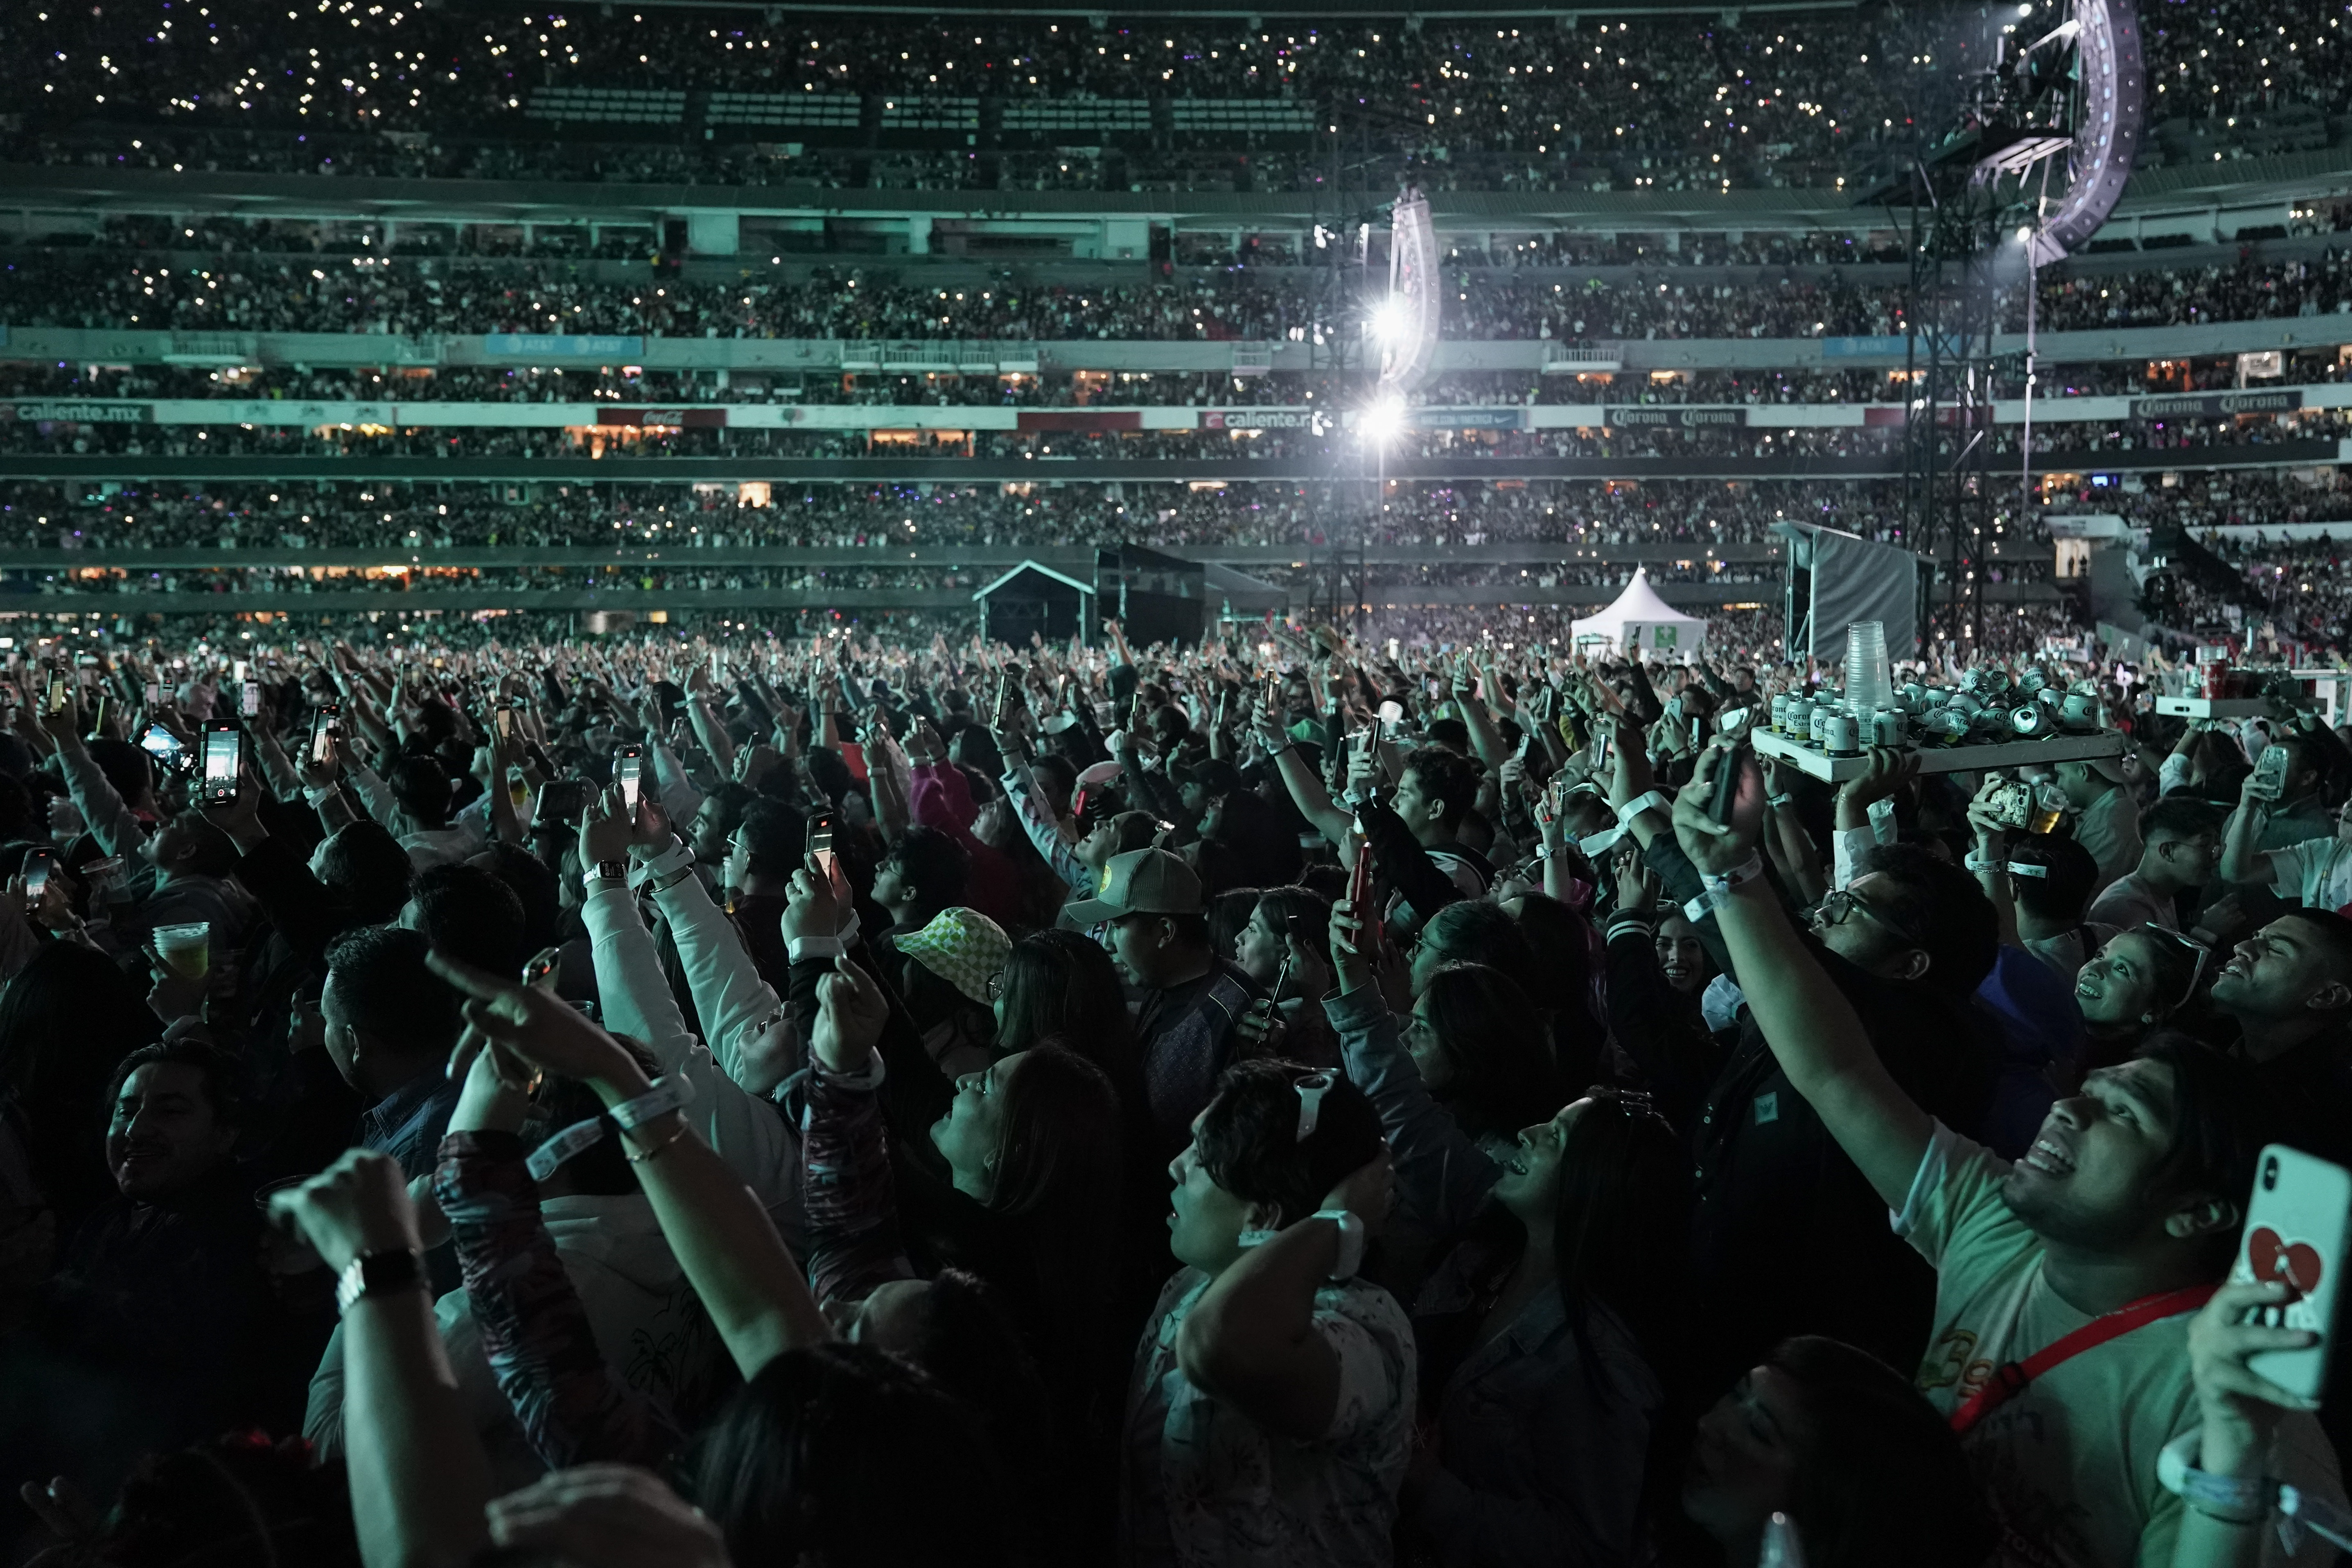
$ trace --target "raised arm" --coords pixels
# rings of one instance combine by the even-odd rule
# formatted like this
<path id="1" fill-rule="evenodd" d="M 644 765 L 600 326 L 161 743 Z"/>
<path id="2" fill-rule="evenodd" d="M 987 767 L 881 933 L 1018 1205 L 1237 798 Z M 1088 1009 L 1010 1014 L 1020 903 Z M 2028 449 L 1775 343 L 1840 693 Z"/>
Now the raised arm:
<path id="1" fill-rule="evenodd" d="M 644 1119 L 623 1138 L 665 1236 L 747 1382 L 784 1351 L 823 1342 L 833 1337 L 798 1265 L 759 1201 L 675 1110 Z M 470 1027 L 458 1047 L 454 1070 L 468 1069 L 471 1053 L 492 1041 L 541 1068 L 585 1081 L 609 1109 L 641 1098 L 653 1087 L 631 1056 L 608 1034 L 550 993 L 500 979 L 436 952 L 433 969 L 469 998 L 465 1012 Z"/>
<path id="2" fill-rule="evenodd" d="M 352 1301 L 341 1321 L 345 1377 L 346 1466 L 362 1562 L 370 1568 L 458 1568 L 488 1542 L 483 1510 L 491 1490 L 488 1461 L 467 1415 L 442 1343 L 420 1259 L 411 1285 L 368 1290 Z M 385 1155 L 353 1148 L 324 1173 L 273 1197 L 272 1213 L 301 1232 L 329 1269 L 339 1275 L 359 1258 L 420 1251 L 416 1222 L 397 1163 Z"/>
<path id="3" fill-rule="evenodd" d="M 1362 923 L 1347 899 L 1335 902 L 1328 933 L 1338 994 L 1323 1005 L 1340 1045 L 1344 1071 L 1377 1109 L 1392 1154 L 1398 1184 L 1415 1211 L 1438 1235 L 1452 1234 L 1469 1219 L 1503 1172 L 1432 1096 L 1373 978 L 1370 958 L 1363 951 Z"/>
<path id="4" fill-rule="evenodd" d="M 2275 879 L 2274 864 L 2259 845 L 2272 803 L 2259 792 L 2256 775 L 2249 774 L 2242 784 L 2240 799 L 2226 822 L 2219 873 L 2224 880 L 2238 886 L 2267 886 Z"/>
<path id="5" fill-rule="evenodd" d="M 1675 801 L 1675 837 L 1717 900 L 1714 911 L 1752 1016 L 1785 1073 L 1889 1208 L 1902 1208 L 1931 1138 L 1933 1121 L 1894 1080 L 1876 1054 L 1853 1009 L 1802 941 L 1764 879 L 1756 848 L 1764 805 L 1761 780 L 1751 758 L 1718 743 L 1703 752 L 1695 776 Z M 1717 822 L 1707 813 L 1716 772 L 1728 763 L 1742 768 L 1729 823 Z"/>

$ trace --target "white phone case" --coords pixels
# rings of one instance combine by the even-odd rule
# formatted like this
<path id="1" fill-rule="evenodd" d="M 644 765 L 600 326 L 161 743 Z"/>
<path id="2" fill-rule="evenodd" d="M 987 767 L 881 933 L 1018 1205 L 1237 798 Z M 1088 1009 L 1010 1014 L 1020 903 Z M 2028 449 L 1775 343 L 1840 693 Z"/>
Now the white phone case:
<path id="1" fill-rule="evenodd" d="M 2232 1282 L 2290 1281 L 2299 1293 L 2284 1304 L 2257 1310 L 2255 1320 L 2271 1326 L 2317 1331 L 2321 1340 L 2308 1350 L 2264 1352 L 2249 1358 L 2252 1370 L 2290 1392 L 2316 1397 L 2324 1387 L 2332 1350 L 2335 1307 L 2352 1222 L 2352 1172 L 2278 1143 L 2263 1149 L 2238 1256 L 2231 1275 Z"/>

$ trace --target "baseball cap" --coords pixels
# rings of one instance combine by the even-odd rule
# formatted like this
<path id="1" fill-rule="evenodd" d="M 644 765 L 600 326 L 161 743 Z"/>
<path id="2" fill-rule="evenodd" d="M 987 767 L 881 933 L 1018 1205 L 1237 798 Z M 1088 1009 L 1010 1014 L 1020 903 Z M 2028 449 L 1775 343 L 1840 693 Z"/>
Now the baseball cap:
<path id="1" fill-rule="evenodd" d="M 943 910 L 921 930 L 896 939 L 897 949 L 943 979 L 973 1002 L 984 1005 L 991 1001 L 989 979 L 1005 967 L 1013 945 L 1007 933 L 992 920 L 968 907 L 951 907 Z"/>
<path id="2" fill-rule="evenodd" d="M 2084 765 L 2103 778 L 2116 784 L 2127 784 L 2131 782 L 2131 773 L 2126 757 L 2116 755 L 2084 759 Z"/>
<path id="3" fill-rule="evenodd" d="M 1202 886 L 1196 873 L 1179 857 L 1162 850 L 1147 847 L 1114 856 L 1106 863 L 1098 893 L 1095 899 L 1074 901 L 1065 906 L 1062 919 L 1066 926 L 1086 927 L 1134 913 L 1194 914 L 1202 911 Z"/>

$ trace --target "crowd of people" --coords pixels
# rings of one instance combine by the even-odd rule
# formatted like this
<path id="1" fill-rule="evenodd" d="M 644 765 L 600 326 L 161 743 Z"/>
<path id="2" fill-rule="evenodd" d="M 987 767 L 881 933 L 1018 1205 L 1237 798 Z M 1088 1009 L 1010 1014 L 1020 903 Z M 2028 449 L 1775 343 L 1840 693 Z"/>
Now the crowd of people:
<path id="1" fill-rule="evenodd" d="M 1563 556 L 1604 547 L 1688 544 L 1697 556 L 1718 545 L 1769 543 L 1774 522 L 1807 520 L 1879 538 L 1901 512 L 1901 489 L 1892 482 L 1673 480 L 1395 484 L 1377 496 L 1372 486 L 1286 483 L 1065 485 L 840 484 L 743 489 L 541 483 L 520 487 L 337 481 L 130 482 L 93 497 L 85 487 L 16 486 L 0 506 L 0 545 L 36 550 L 386 548 L 395 552 L 488 546 L 604 548 L 651 544 L 867 548 L 883 544 L 1067 546 L 1149 540 L 1173 545 L 1444 548 L 1543 542 L 1561 545 Z M 2104 490 L 2053 499 L 2109 506 L 2123 500 L 2221 506 L 2203 481 L 2225 482 L 2226 496 L 2255 509 L 2272 500 L 2314 512 L 2344 507 L 2336 493 L 2245 472 L 2186 476 L 2188 486 L 2117 498 Z"/>
<path id="2" fill-rule="evenodd" d="M 748 621 L 582 638 L 522 617 L 328 635 L 228 620 L 165 638 L 83 631 L 10 647 L 0 758 L 0 1455 L 28 1501 L 12 1544 L 56 1561 L 639 1564 L 1645 1563 L 1976 1568 L 1994 1561 L 2226 1568 L 2327 1559 L 2349 1406 L 2260 1229 L 2242 1236 L 2264 1144 L 2352 1161 L 2351 749 L 2291 691 L 2259 721 L 2181 722 L 2153 710 L 2194 669 L 2116 659 L 2073 630 L 2011 655 L 1935 643 L 1895 680 L 2080 710 L 2123 750 L 2048 766 L 1935 773 L 1894 747 L 1834 787 L 1739 743 L 1750 721 L 1870 675 L 1798 661 L 1727 619 L 1672 661 L 1578 651 L 1549 625 L 1488 618 L 1443 638 L 1273 621 L 1165 643 L 793 635 Z"/>
<path id="3" fill-rule="evenodd" d="M 404 404 L 443 402 L 710 405 L 785 403 L 814 406 L 1349 408 L 1362 396 L 1355 377 L 1330 372 L 1272 371 L 1244 377 L 1220 371 L 1025 372 L 678 371 L 642 367 L 443 366 L 400 371 L 268 363 L 221 370 L 196 366 L 17 361 L 0 363 L 0 401 L 95 398 Z M 1403 395 L 1411 407 L 1727 405 L 1907 403 L 1908 371 L 1874 369 L 1731 369 L 1633 372 L 1444 372 Z M 2168 395 L 2266 386 L 2323 386 L 2343 381 L 2347 363 L 2333 349 L 2282 355 L 2278 374 L 2251 384 L 2234 354 L 2187 360 L 2037 364 L 2033 392 L 2037 403 L 2082 397 Z M 2006 356 L 1994 366 L 1996 397 L 2020 399 L 2025 391 L 2021 356 Z"/>
<path id="4" fill-rule="evenodd" d="M 1214 98 L 1302 103 L 1351 147 L 1415 166 L 1433 185 L 1479 188 L 1837 186 L 1946 132 L 1974 75 L 2040 30 L 2032 14 L 1939 13 L 1900 7 L 1775 16 L 1768 25 L 1697 16 L 1495 27 L 1464 20 L 1406 27 L 1377 20 L 1322 26 L 1192 19 L 1071 21 L 991 16 L 974 23 L 833 16 L 773 21 L 678 8 L 444 16 L 414 2 L 346 12 L 324 0 L 267 17 L 177 14 L 155 5 L 14 14 L 0 39 L 34 66 L 12 95 L 16 159 L 336 174 L 1055 188 L 1303 188 L 1329 177 L 1330 161 L 1305 133 L 1203 135 L 1170 116 L 1126 132 L 1089 131 L 1090 151 L 1030 147 L 1003 106 L 1048 98 L 1156 103 Z M 2330 115 L 2348 102 L 2339 33 L 2325 19 L 2260 0 L 2151 16 L 2145 32 L 2150 118 L 2221 127 L 2284 110 Z M 686 97 L 709 92 L 821 98 L 850 108 L 833 134 L 779 124 L 710 140 L 690 134 Z M 964 100 L 988 144 L 968 151 L 963 132 L 922 149 L 878 144 L 883 106 L 908 99 Z M 545 89 L 677 92 L 669 121 L 624 127 L 533 100 Z"/>
<path id="5" fill-rule="evenodd" d="M 378 253 L 173 252 L 38 244 L 12 249 L 0 261 L 0 315 L 22 327 L 395 334 L 513 332 L 773 339 L 1311 341 L 1361 332 L 1371 302 L 1334 289 L 1325 268 L 1266 267 L 1196 268 L 1144 277 L 1104 271 L 1085 281 L 1058 281 L 1053 269 L 949 268 L 954 282 L 925 281 L 926 263 L 877 268 L 749 255 L 723 276 L 672 275 L 641 264 L 423 258 Z M 1899 269 L 1815 265 L 1693 275 L 1664 264 L 1608 273 L 1470 266 L 1444 274 L 1440 312 L 1447 337 L 1567 342 L 1896 336 L 1906 331 L 1909 282 Z M 2193 324 L 2352 312 L 2352 274 L 2333 247 L 2311 258 L 2168 267 L 2155 258 L 2130 270 L 2055 266 L 2039 273 L 2035 324 L 2046 331 Z M 2001 331 L 2025 327 L 2024 291 L 2010 285 L 1997 302 Z"/>

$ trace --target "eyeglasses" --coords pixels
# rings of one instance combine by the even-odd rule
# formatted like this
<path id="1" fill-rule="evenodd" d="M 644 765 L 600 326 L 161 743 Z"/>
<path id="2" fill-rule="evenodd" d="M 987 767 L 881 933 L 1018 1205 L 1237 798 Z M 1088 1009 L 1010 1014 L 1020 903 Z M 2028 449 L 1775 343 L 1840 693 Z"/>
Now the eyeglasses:
<path id="1" fill-rule="evenodd" d="M 1826 896 L 1817 907 L 1816 915 L 1822 924 L 1833 926 L 1843 922 L 1853 910 L 1859 909 L 1874 921 L 1912 946 L 1924 948 L 1927 944 L 1898 922 L 1890 918 L 1858 894 L 1847 889 L 1840 889 Z"/>
<path id="2" fill-rule="evenodd" d="M 2174 1005 L 2175 1010 L 2186 1005 L 2196 995 L 2203 972 L 2211 956 L 2211 950 L 2203 943 L 2182 932 L 2160 926 L 2151 921 L 2144 924 L 2143 930 L 2147 934 L 2185 948 L 2193 955 L 2191 973 L 2187 987 Z"/>

